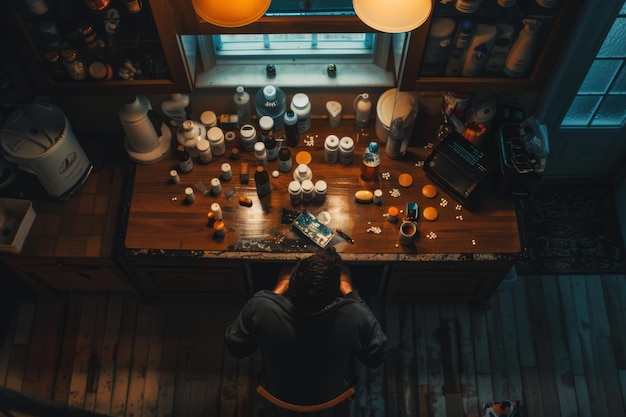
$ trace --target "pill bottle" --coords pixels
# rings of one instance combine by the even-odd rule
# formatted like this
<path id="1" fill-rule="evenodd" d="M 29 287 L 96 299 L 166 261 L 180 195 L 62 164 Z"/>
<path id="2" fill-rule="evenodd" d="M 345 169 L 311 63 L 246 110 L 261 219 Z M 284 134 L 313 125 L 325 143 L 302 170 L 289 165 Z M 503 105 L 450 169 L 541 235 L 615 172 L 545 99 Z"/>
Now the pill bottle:
<path id="1" fill-rule="evenodd" d="M 268 160 L 265 145 L 263 142 L 256 142 L 254 146 L 254 153 L 256 160 L 257 166 L 261 166 L 266 167 L 267 165 Z"/>
<path id="2" fill-rule="evenodd" d="M 315 196 L 315 200 L 319 202 L 324 202 L 326 198 L 327 187 L 327 183 L 323 180 L 319 180 L 317 181 L 316 181 L 314 186 Z"/>
<path id="3" fill-rule="evenodd" d="M 211 193 L 214 195 L 219 195 L 222 191 L 222 187 L 219 178 L 212 178 L 211 181 Z"/>
<path id="4" fill-rule="evenodd" d="M 230 180 L 232 178 L 232 174 L 231 165 L 228 163 L 223 163 L 221 166 L 221 178 L 226 181 Z"/>
<path id="5" fill-rule="evenodd" d="M 307 179 L 308 180 L 304 180 L 301 184 L 302 190 L 302 201 L 305 202 L 310 202 L 313 200 L 314 196 L 314 185 L 312 181 Z"/>
<path id="6" fill-rule="evenodd" d="M 300 182 L 301 183 L 306 180 L 311 180 L 313 175 L 311 169 L 305 164 L 299 164 L 296 169 L 294 173 L 294 179 Z"/>
<path id="7" fill-rule="evenodd" d="M 353 160 L 354 146 L 354 142 L 352 138 L 346 136 L 340 139 L 339 144 L 339 151 L 338 160 L 340 164 L 346 165 L 350 165 Z"/>
<path id="8" fill-rule="evenodd" d="M 278 167 L 280 172 L 290 172 L 292 169 L 292 159 L 291 152 L 287 146 L 284 145 L 279 148 L 278 155 L 279 165 Z"/>
<path id="9" fill-rule="evenodd" d="M 200 122 L 204 125 L 207 130 L 213 127 L 217 127 L 217 118 L 216 114 L 212 111 L 204 111 L 203 113 L 202 111 L 200 118 Z"/>
<path id="10" fill-rule="evenodd" d="M 290 107 L 297 117 L 297 127 L 299 133 L 303 133 L 307 132 L 310 128 L 311 122 L 311 104 L 309 98 L 306 94 L 302 93 L 298 93 L 294 95 Z"/>
<path id="11" fill-rule="evenodd" d="M 288 189 L 289 193 L 290 201 L 292 205 L 298 205 L 301 201 L 301 185 L 299 181 L 294 180 L 289 183 Z"/>
<path id="12" fill-rule="evenodd" d="M 330 135 L 326 137 L 324 145 L 324 158 L 326 163 L 332 164 L 337 162 L 339 151 L 339 138 L 335 135 Z"/>
<path id="13" fill-rule="evenodd" d="M 256 128 L 252 125 L 246 124 L 240 128 L 240 133 L 243 151 L 254 151 L 254 145 L 257 141 L 257 135 Z"/>
<path id="14" fill-rule="evenodd" d="M 197 142 L 196 147 L 198 155 L 198 158 L 201 163 L 208 164 L 212 159 L 212 154 L 210 146 L 209 141 L 205 139 L 202 139 Z"/>
<path id="15" fill-rule="evenodd" d="M 392 206 L 388 208 L 387 214 L 387 218 L 389 222 L 395 223 L 398 219 L 399 211 L 397 207 L 393 206 Z"/>
<path id="16" fill-rule="evenodd" d="M 297 123 L 298 119 L 296 115 L 293 111 L 290 110 L 285 113 L 284 117 L 284 121 L 286 140 L 288 146 L 293 147 L 297 146 L 299 142 L 299 135 Z"/>
<path id="17" fill-rule="evenodd" d="M 213 127 L 208 130 L 207 134 L 207 138 L 210 144 L 211 149 L 213 156 L 220 156 L 225 154 L 226 148 L 225 143 L 224 134 L 221 128 L 217 127 Z"/>
<path id="18" fill-rule="evenodd" d="M 380 204 L 382 203 L 382 199 L 383 193 L 381 189 L 376 189 L 374 192 L 373 198 L 373 202 L 376 204 Z"/>
<path id="19" fill-rule="evenodd" d="M 186 187 L 184 191 L 185 193 L 185 202 L 189 203 L 193 203 L 195 200 L 195 196 L 192 188 L 190 187 Z"/>
<path id="20" fill-rule="evenodd" d="M 211 206 L 211 211 L 213 212 L 215 221 L 219 221 L 223 220 L 223 216 L 221 208 L 219 204 L 220 203 L 212 203 Z"/>

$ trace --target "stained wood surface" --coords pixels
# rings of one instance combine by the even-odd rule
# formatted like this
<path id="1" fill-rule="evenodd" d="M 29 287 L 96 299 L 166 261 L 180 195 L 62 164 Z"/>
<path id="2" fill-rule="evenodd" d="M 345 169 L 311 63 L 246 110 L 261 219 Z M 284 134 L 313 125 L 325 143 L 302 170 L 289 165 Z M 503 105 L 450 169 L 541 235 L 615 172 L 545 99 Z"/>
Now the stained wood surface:
<path id="1" fill-rule="evenodd" d="M 626 339 L 626 276 L 617 275 L 594 276 L 526 276 L 497 291 L 488 310 L 477 310 L 474 304 L 365 297 L 389 336 L 390 352 L 384 365 L 375 371 L 359 367 L 355 411 L 358 416 L 399 416 L 444 417 L 458 415 L 460 409 L 467 417 L 480 416 L 483 403 L 494 400 L 521 400 L 528 416 L 626 415 L 626 366 L 623 346 Z M 198 416 L 257 417 L 261 403 L 255 390 L 260 362 L 258 355 L 238 361 L 223 348 L 223 332 L 246 300 L 214 297 L 159 298 L 146 303 L 127 293 L 59 293 L 51 298 L 42 298 L 37 304 L 15 303 L 7 333 L 0 348 L 0 385 L 37 398 L 118 417 L 148 416 L 155 417 Z"/>
<path id="2" fill-rule="evenodd" d="M 513 199 L 502 199 L 485 192 L 483 208 L 472 212 L 461 206 L 442 189 L 434 199 L 425 198 L 420 191 L 429 181 L 420 165 L 431 150 L 428 139 L 422 137 L 401 161 L 390 160 L 384 152 L 384 144 L 379 145 L 383 151 L 379 174 L 375 181 L 360 180 L 361 159 L 364 150 L 370 141 L 378 141 L 371 126 L 356 144 L 353 162 L 349 165 L 325 163 L 323 148 L 326 135 L 357 137 L 351 124 L 345 122 L 338 128 L 330 130 L 326 121 L 313 120 L 311 131 L 301 135 L 299 146 L 291 148 L 294 170 L 297 165 L 294 158 L 299 151 L 308 151 L 312 156 L 313 181 L 324 180 L 329 184 L 325 203 L 314 202 L 290 205 L 287 184 L 293 180 L 292 172 L 280 174 L 279 178 L 271 178 L 271 194 L 260 199 L 256 192 L 253 171 L 256 165 L 252 152 L 242 152 L 239 160 L 228 159 L 232 149 L 240 146 L 238 135 L 232 143 L 227 143 L 226 155 L 215 157 L 207 166 L 196 162 L 191 173 L 180 173 L 180 184 L 168 184 L 170 170 L 178 167 L 172 155 L 159 162 L 136 167 L 125 242 L 126 247 L 136 249 L 202 250 L 219 252 L 232 249 L 238 241 L 269 242 L 284 238 L 290 239 L 303 238 L 286 224 L 281 223 L 283 209 L 300 210 L 305 209 L 315 215 L 327 210 L 331 217 L 329 227 L 342 229 L 357 242 L 352 246 L 337 236 L 331 243 L 339 252 L 355 254 L 386 253 L 390 254 L 473 253 L 518 253 L 521 249 Z M 399 223 L 389 223 L 384 215 L 390 206 L 396 206 L 403 211 L 409 201 L 417 202 L 422 210 L 430 205 L 439 211 L 439 219 L 431 223 L 419 217 L 421 236 L 411 248 L 398 245 Z M 184 203 L 184 190 L 200 181 L 209 188 L 212 178 L 220 178 L 221 166 L 226 161 L 232 166 L 233 178 L 222 182 L 222 194 L 205 196 L 195 190 L 195 203 Z M 222 239 L 214 239 L 206 221 L 211 204 L 220 203 L 226 226 L 226 236 Z M 383 190 L 382 204 L 360 204 L 355 201 L 355 191 Z M 243 160 L 249 163 L 249 185 L 239 184 L 240 164 Z M 415 179 L 412 187 L 404 188 L 397 183 L 400 173 L 409 173 Z M 239 199 L 243 195 L 253 200 L 252 207 L 239 206 Z M 278 161 L 269 161 L 267 168 L 270 173 L 278 168 Z M 381 234 L 367 232 L 371 227 L 381 228 Z M 230 200 L 225 195 L 233 189 L 237 192 Z M 390 196 L 394 189 L 399 191 L 400 197 Z M 426 238 L 431 232 L 436 234 L 436 239 Z M 382 173 L 389 173 L 389 178 L 385 179 Z M 177 143 L 174 131 L 173 147 Z"/>

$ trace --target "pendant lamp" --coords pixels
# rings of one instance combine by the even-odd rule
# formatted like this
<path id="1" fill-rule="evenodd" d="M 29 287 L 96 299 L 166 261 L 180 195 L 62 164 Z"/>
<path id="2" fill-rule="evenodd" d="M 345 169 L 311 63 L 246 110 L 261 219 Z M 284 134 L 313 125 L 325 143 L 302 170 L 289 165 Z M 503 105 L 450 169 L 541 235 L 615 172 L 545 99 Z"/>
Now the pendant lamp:
<path id="1" fill-rule="evenodd" d="M 353 7 L 358 17 L 366 24 L 376 30 L 389 33 L 397 33 L 410 31 L 422 25 L 428 18 L 432 10 L 432 0 L 353 0 Z"/>
<path id="2" fill-rule="evenodd" d="M 193 6 L 198 16 L 212 24 L 223 27 L 239 27 L 252 23 L 262 17 L 270 6 L 271 0 L 233 0 L 229 1 L 219 0 L 192 0 Z"/>

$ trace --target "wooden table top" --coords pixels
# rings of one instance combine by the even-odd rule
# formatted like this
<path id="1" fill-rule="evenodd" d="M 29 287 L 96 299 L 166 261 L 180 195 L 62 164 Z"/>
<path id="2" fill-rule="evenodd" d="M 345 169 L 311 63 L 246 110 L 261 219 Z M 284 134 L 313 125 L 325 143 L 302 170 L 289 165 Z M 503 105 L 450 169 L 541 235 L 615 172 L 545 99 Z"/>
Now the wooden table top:
<path id="1" fill-rule="evenodd" d="M 426 198 L 421 191 L 424 184 L 432 184 L 420 166 L 431 150 L 427 140 L 411 146 L 402 160 L 392 160 L 383 152 L 378 178 L 374 181 L 363 181 L 360 177 L 362 153 L 370 141 L 377 141 L 373 125 L 357 142 L 352 122 L 344 120 L 339 128 L 329 128 L 327 121 L 314 120 L 310 131 L 301 135 L 299 146 L 291 148 L 294 171 L 297 165 L 295 155 L 302 150 L 312 154 L 311 168 L 314 181 L 325 180 L 329 186 L 324 203 L 314 202 L 293 206 L 289 201 L 287 186 L 293 179 L 292 173 L 281 173 L 278 178 L 271 178 L 271 194 L 262 198 L 257 195 L 254 180 L 255 159 L 252 152 L 241 152 L 239 161 L 230 159 L 231 148 L 240 147 L 239 136 L 227 145 L 227 152 L 206 165 L 195 163 L 192 172 L 180 174 L 180 184 L 169 184 L 169 171 L 178 166 L 172 155 L 156 163 L 136 166 L 124 246 L 135 251 L 170 250 L 204 251 L 204 256 L 262 256 L 280 253 L 316 251 L 319 247 L 283 221 L 283 209 L 300 211 L 306 210 L 316 216 L 324 210 L 330 214 L 328 226 L 334 230 L 340 228 L 356 241 L 352 245 L 336 235 L 330 243 L 339 252 L 355 259 L 366 259 L 370 256 L 390 255 L 385 259 L 428 254 L 518 254 L 521 250 L 514 200 L 499 198 L 487 192 L 481 210 L 470 212 L 439 187 L 436 198 Z M 352 165 L 330 164 L 324 162 L 324 138 L 330 134 L 352 137 L 356 141 Z M 417 202 L 420 209 L 418 224 L 420 235 L 411 246 L 398 245 L 399 228 L 407 202 Z M 210 189 L 211 178 L 219 177 L 223 162 L 231 163 L 233 174 L 231 181 L 221 181 L 223 190 L 220 195 L 201 195 L 196 188 L 195 202 L 186 205 L 184 190 L 200 181 Z M 227 231 L 223 238 L 214 238 L 212 229 L 207 227 L 207 214 L 215 202 L 220 203 Z M 382 205 L 355 202 L 355 191 L 382 189 Z M 250 183 L 240 184 L 240 162 L 249 162 Z M 390 223 L 385 216 L 390 205 L 402 210 L 397 223 Z M 426 221 L 421 214 L 426 207 L 434 207 L 440 216 L 434 221 Z M 406 188 L 399 185 L 398 178 L 401 173 L 408 173 L 414 178 L 413 186 Z M 239 205 L 239 196 L 247 196 L 254 202 L 250 208 Z M 278 168 L 278 160 L 269 162 L 267 168 L 270 173 Z M 229 200 L 226 193 L 235 189 L 235 193 Z M 172 149 L 178 144 L 174 133 Z"/>

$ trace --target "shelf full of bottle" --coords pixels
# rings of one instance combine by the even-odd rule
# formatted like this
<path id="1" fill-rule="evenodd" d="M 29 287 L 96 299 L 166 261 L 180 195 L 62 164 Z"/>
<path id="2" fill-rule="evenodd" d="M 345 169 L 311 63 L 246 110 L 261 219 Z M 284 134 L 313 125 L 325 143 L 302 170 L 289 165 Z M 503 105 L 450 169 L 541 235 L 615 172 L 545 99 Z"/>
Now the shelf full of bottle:
<path id="1" fill-rule="evenodd" d="M 44 67 L 52 83 L 91 83 L 115 80 L 120 81 L 170 79 L 171 77 L 159 36 L 148 1 L 134 0 L 12 0 L 13 12 L 19 17 L 29 45 Z"/>
<path id="2" fill-rule="evenodd" d="M 420 77 L 502 78 L 517 79 L 529 77 L 549 37 L 562 6 L 560 0 L 438 0 L 435 6 L 429 29 L 420 71 Z"/>

